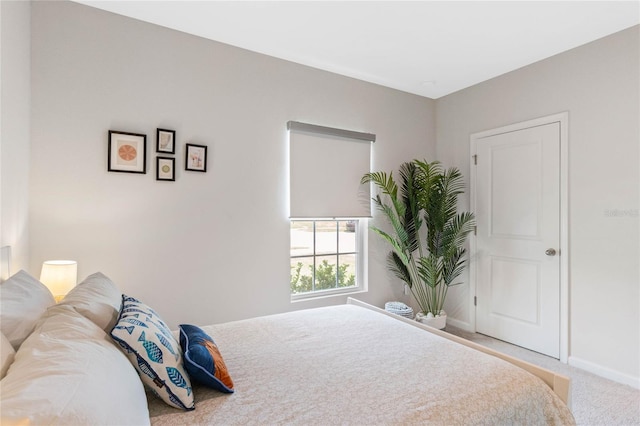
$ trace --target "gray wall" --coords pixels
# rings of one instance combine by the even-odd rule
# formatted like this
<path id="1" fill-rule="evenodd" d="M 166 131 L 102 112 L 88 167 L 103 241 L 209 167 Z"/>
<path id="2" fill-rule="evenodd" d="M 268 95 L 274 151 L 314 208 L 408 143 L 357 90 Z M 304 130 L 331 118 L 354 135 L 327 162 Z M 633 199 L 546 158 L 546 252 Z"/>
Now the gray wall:
<path id="1" fill-rule="evenodd" d="M 10 268 L 12 274 L 21 269 L 28 269 L 29 250 L 28 217 L 28 181 L 30 165 L 29 159 L 30 119 L 30 16 L 31 6 L 29 2 L 3 1 L 0 4 L 0 50 L 1 54 L 0 65 L 0 193 L 0 246 L 11 246 L 12 254 Z"/>
<path id="2" fill-rule="evenodd" d="M 640 187 L 639 163 L 640 127 L 640 106 L 639 30 L 637 26 L 437 100 L 437 158 L 447 164 L 456 165 L 468 175 L 469 166 L 470 134 L 564 111 L 569 111 L 569 189 L 570 335 L 569 362 L 639 387 L 640 331 L 639 219 L 638 214 Z M 468 323 L 473 312 L 468 308 L 469 286 L 465 284 L 450 291 L 446 312 L 462 323 Z M 464 196 L 463 206 L 468 209 L 468 196 Z"/>
<path id="3" fill-rule="evenodd" d="M 34 2 L 32 18 L 32 140 L 30 202 L 31 270 L 39 270 L 42 260 L 67 257 L 78 261 L 80 278 L 99 270 L 107 274 L 126 292 L 153 305 L 174 328 L 180 322 L 205 324 L 320 305 L 344 303 L 345 296 L 291 304 L 289 294 L 289 227 L 287 205 L 288 183 L 286 121 L 293 120 L 377 134 L 373 162 L 376 170 L 394 170 L 405 159 L 435 156 L 435 101 L 284 61 L 69 2 Z M 149 173 L 142 175 L 107 172 L 107 130 L 147 133 Z M 377 305 L 403 297 L 401 284 L 392 285 L 383 257 L 387 249 L 378 239 L 370 238 L 369 292 L 358 296 Z M 155 128 L 177 130 L 177 182 L 155 181 Z M 184 145 L 187 141 L 209 145 L 208 173 L 184 172 Z"/>

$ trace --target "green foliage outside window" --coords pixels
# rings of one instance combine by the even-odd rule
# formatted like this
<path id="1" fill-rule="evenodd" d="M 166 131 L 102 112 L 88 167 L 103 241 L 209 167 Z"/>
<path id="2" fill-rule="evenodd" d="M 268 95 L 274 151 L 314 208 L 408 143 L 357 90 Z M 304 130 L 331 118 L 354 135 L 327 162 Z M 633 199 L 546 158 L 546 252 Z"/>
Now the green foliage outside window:
<path id="1" fill-rule="evenodd" d="M 342 264 L 338 266 L 337 271 L 338 277 L 336 277 L 335 265 L 331 264 L 325 259 L 316 267 L 315 278 L 315 289 L 312 282 L 313 270 L 313 265 L 307 265 L 310 271 L 310 275 L 302 275 L 302 270 L 304 266 L 302 262 L 298 262 L 296 266 L 291 266 L 291 293 L 294 294 L 310 292 L 316 290 L 330 289 L 355 286 L 355 275 L 347 273 L 349 264 Z"/>

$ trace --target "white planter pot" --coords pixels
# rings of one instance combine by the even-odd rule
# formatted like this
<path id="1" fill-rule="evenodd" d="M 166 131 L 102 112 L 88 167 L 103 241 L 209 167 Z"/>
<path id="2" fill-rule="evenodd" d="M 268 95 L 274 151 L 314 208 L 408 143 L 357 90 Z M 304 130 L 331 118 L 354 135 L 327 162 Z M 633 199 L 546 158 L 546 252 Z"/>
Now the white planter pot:
<path id="1" fill-rule="evenodd" d="M 417 313 L 415 320 L 420 322 L 428 326 L 438 329 L 444 329 L 446 325 L 446 313 L 442 310 L 438 316 L 434 316 L 430 313 L 425 315 L 421 312 Z"/>

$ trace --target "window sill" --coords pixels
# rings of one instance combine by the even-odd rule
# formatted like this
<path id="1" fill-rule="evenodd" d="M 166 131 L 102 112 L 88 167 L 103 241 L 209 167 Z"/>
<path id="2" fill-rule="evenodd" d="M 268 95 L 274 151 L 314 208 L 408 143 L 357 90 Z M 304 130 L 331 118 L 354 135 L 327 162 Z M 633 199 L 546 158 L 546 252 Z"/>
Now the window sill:
<path id="1" fill-rule="evenodd" d="M 357 287 L 359 288 L 331 289 L 333 290 L 317 291 L 315 292 L 291 295 L 291 303 L 328 298 L 340 296 L 345 296 L 363 293 L 367 293 L 367 290 Z"/>

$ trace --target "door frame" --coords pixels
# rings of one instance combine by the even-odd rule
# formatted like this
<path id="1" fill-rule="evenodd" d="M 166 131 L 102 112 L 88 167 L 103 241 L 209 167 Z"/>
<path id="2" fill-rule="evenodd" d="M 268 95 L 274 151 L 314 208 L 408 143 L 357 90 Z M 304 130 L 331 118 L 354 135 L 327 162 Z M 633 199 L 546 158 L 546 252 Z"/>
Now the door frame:
<path id="1" fill-rule="evenodd" d="M 476 209 L 476 173 L 477 169 L 474 163 L 474 157 L 478 140 L 483 138 L 549 124 L 560 123 L 560 241 L 559 245 L 560 261 L 560 361 L 567 364 L 569 347 L 569 226 L 568 193 L 569 189 L 568 174 L 569 135 L 568 128 L 569 113 L 565 111 L 560 113 L 471 134 L 470 139 L 470 208 L 474 213 Z M 471 232 L 469 239 L 470 250 L 469 255 L 469 281 L 470 285 L 469 298 L 470 325 L 472 333 L 476 331 L 476 308 L 475 301 L 477 281 L 477 267 L 476 263 L 477 247 L 476 236 Z"/>

